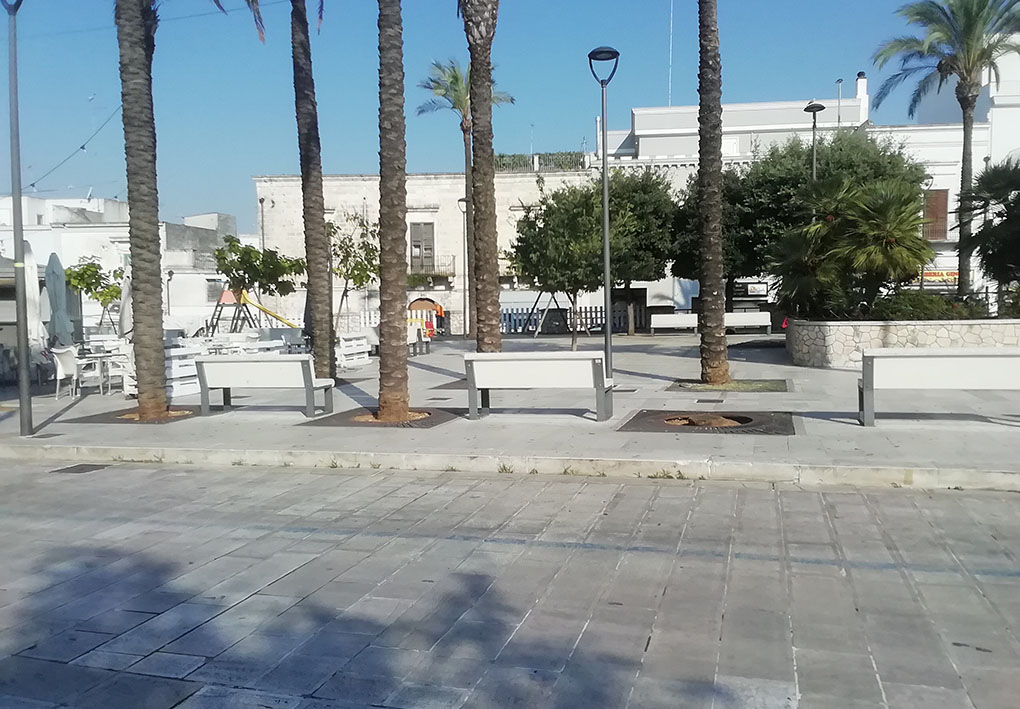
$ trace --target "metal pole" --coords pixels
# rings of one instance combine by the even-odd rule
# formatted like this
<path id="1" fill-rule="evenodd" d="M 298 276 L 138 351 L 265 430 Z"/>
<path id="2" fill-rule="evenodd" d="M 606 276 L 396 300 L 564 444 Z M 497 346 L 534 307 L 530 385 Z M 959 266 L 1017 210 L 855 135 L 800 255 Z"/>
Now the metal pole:
<path id="1" fill-rule="evenodd" d="M 607 81 L 601 82 L 602 94 L 602 158 L 603 234 L 604 290 L 605 323 L 604 328 L 604 362 L 607 385 L 611 384 L 613 375 L 612 360 L 612 289 L 609 234 L 609 193 L 607 115 Z"/>
<path id="2" fill-rule="evenodd" d="M 4 3 L 9 15 L 9 96 L 11 183 L 16 305 L 17 366 L 20 421 L 20 436 L 30 436 L 33 432 L 30 386 L 30 351 L 28 337 L 26 282 L 28 276 L 38 278 L 38 274 L 26 274 L 24 266 L 25 253 L 23 227 L 18 86 L 16 14 L 21 2 L 10 5 Z"/>
<path id="3" fill-rule="evenodd" d="M 468 253 L 467 226 L 466 208 L 462 218 L 463 251 L 464 259 L 463 272 L 464 270 L 462 294 L 462 303 L 463 313 L 462 317 L 463 323 L 463 335 L 464 339 L 469 339 L 470 330 L 469 325 L 468 284 L 469 274 L 467 273 Z"/>
<path id="4" fill-rule="evenodd" d="M 842 90 L 843 79 L 838 79 L 836 83 L 838 88 L 837 107 L 837 129 L 841 128 L 841 112 Z"/>
<path id="5" fill-rule="evenodd" d="M 817 148 L 816 144 L 817 136 L 817 112 L 812 114 L 813 121 L 812 124 L 812 182 L 816 182 L 817 172 Z"/>

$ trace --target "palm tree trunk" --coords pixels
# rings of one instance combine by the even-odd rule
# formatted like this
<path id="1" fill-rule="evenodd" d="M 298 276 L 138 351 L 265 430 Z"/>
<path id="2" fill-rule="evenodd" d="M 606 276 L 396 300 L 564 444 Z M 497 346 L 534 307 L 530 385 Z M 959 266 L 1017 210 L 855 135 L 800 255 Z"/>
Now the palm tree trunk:
<path id="1" fill-rule="evenodd" d="M 470 57 L 470 68 L 469 72 L 473 159 L 472 180 L 472 203 L 474 215 L 476 317 L 476 347 L 479 352 L 497 352 L 501 350 L 500 313 L 500 291 L 498 269 L 498 249 L 494 186 L 495 173 L 492 122 L 492 77 L 491 50 L 498 14 L 498 0 L 463 0 L 461 5 Z"/>
<path id="2" fill-rule="evenodd" d="M 466 319 L 466 335 L 472 339 L 476 337 L 477 299 L 475 275 L 475 253 L 472 190 L 472 154 L 471 131 L 470 123 L 464 122 L 462 126 L 465 158 L 465 185 L 466 243 L 467 262 L 465 266 L 465 278 L 468 297 L 467 312 L 463 315 Z"/>
<path id="3" fill-rule="evenodd" d="M 699 36 L 700 52 L 699 85 L 700 102 L 699 115 L 699 169 L 700 191 L 699 218 L 703 259 L 700 276 L 700 297 L 702 305 L 699 320 L 702 381 L 711 384 L 723 384 L 730 381 L 725 325 L 725 305 L 722 225 L 722 76 L 717 15 L 717 0 L 699 0 Z"/>
<path id="4" fill-rule="evenodd" d="M 403 421 L 409 418 L 409 403 L 406 336 L 407 330 L 406 153 L 401 5 L 400 0 L 379 0 L 379 73 L 380 197 L 379 220 L 380 262 L 380 380 L 377 418 L 381 421 Z"/>
<path id="5" fill-rule="evenodd" d="M 307 264 L 307 297 L 310 303 L 312 351 L 316 376 L 320 378 L 334 378 L 336 373 L 332 316 L 332 276 L 330 266 L 330 246 L 325 224 L 320 141 L 307 16 L 306 0 L 291 0 L 291 29 L 296 118 L 298 131 L 305 249 Z"/>
<path id="6" fill-rule="evenodd" d="M 976 96 L 965 89 L 962 83 L 957 85 L 957 97 L 961 107 L 963 116 L 963 141 L 961 175 L 959 233 L 959 254 L 957 295 L 961 297 L 969 295 L 972 289 L 971 266 L 971 256 L 973 251 L 970 201 L 965 196 L 972 190 L 973 178 L 973 133 Z"/>
<path id="7" fill-rule="evenodd" d="M 162 310 L 162 282 L 156 162 L 156 137 L 152 91 L 152 63 L 154 47 L 155 16 L 149 0 L 116 0 L 115 15 L 119 49 L 129 215 L 129 245 L 132 275 L 133 336 L 139 419 L 153 420 L 165 417 L 167 408 Z"/>

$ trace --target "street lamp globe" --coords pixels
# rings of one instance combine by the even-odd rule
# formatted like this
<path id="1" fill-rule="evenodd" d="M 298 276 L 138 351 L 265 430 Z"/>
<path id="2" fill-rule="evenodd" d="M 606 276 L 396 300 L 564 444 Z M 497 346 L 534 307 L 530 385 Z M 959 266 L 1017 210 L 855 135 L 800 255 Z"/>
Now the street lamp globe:
<path id="1" fill-rule="evenodd" d="M 608 46 L 600 46 L 588 52 L 589 66 L 593 76 L 602 86 L 607 86 L 616 73 L 620 54 L 618 50 Z M 605 78 L 600 77 L 594 66 L 597 61 L 603 66 L 608 66 L 607 62 L 613 62 L 608 74 Z"/>

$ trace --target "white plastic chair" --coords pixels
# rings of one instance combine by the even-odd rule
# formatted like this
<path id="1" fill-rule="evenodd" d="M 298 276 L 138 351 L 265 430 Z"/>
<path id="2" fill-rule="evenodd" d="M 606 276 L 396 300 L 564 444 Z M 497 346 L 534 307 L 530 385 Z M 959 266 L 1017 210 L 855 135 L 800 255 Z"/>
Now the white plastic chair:
<path id="1" fill-rule="evenodd" d="M 109 389 L 112 393 L 112 386 L 114 377 L 121 377 L 122 392 L 127 396 L 127 384 L 129 379 L 133 379 L 135 375 L 133 353 L 133 345 L 130 343 L 125 343 L 115 347 L 116 354 L 108 360 L 107 369 L 109 380 Z"/>
<path id="2" fill-rule="evenodd" d="M 95 380 L 96 384 L 101 384 L 101 377 L 97 363 L 78 359 L 76 347 L 50 349 L 56 368 L 56 391 L 55 398 L 59 400 L 60 387 L 62 380 L 71 379 L 70 388 L 70 395 L 73 397 L 81 394 L 81 387 L 84 380 Z"/>

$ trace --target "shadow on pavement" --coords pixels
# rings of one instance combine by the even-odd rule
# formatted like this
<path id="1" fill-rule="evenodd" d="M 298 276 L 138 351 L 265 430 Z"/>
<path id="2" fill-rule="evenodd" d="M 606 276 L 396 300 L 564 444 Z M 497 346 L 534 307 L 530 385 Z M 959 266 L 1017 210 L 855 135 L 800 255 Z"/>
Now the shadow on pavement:
<path id="1" fill-rule="evenodd" d="M 212 709 L 269 706 L 325 709 L 375 706 L 396 707 L 626 707 L 634 689 L 642 655 L 627 657 L 613 651 L 613 631 L 590 632 L 583 612 L 565 620 L 528 593 L 505 596 L 494 587 L 496 576 L 479 572 L 434 574 L 435 564 L 417 564 L 418 552 L 406 550 L 406 564 L 397 573 L 377 571 L 380 558 L 367 552 L 334 548 L 314 556 L 281 577 L 279 568 L 299 555 L 285 551 L 287 538 L 270 534 L 261 539 L 220 537 L 190 546 L 164 530 L 147 532 L 135 521 L 104 531 L 132 541 L 121 546 L 74 545 L 49 549 L 31 567 L 8 564 L 0 605 L 0 674 L 0 706 L 34 706 L 31 701 L 78 708 Z M 711 683 L 646 683 L 637 687 L 656 690 L 636 707 L 707 705 L 734 706 L 730 693 Z M 169 557 L 161 558 L 151 547 L 165 542 Z"/>

